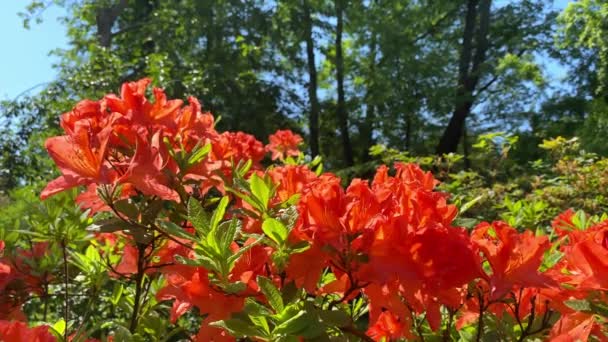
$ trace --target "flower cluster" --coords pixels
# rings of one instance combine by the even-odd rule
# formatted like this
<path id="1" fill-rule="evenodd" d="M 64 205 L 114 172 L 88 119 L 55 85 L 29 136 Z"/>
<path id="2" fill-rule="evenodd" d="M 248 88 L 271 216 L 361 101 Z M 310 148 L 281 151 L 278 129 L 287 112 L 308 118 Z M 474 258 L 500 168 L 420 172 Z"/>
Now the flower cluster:
<path id="1" fill-rule="evenodd" d="M 114 255 L 117 261 L 106 266 L 112 278 L 135 286 L 129 322 L 124 322 L 131 334 L 146 335 L 146 329 L 139 329 L 153 310 L 164 310 L 163 306 L 141 309 L 151 299 L 170 303 L 167 326 L 188 322 L 184 314 L 201 316 L 200 324 L 190 333 L 196 341 L 233 341 L 242 336 L 262 341 L 292 338 L 303 340 L 326 337 L 352 336 L 363 340 L 386 341 L 441 336 L 446 340 L 472 327 L 478 339 L 490 329 L 504 333 L 503 340 L 543 337 L 561 341 L 608 339 L 605 301 L 608 288 L 608 221 L 586 226 L 573 221 L 574 211 L 564 212 L 553 223 L 554 238 L 528 230 L 521 232 L 503 222 L 484 222 L 469 230 L 454 224 L 459 210 L 449 202 L 449 194 L 437 191 L 438 180 L 415 164 L 397 163 L 391 167 L 379 166 L 372 180 L 355 179 L 345 188 L 339 176 L 314 170 L 297 149 L 303 139 L 290 131 L 277 131 L 266 146 L 251 135 L 240 132 L 217 132 L 212 114 L 203 112 L 197 99 L 189 98 L 187 106 L 178 100 L 168 100 L 162 90 L 154 89 L 152 103 L 146 96 L 149 79 L 123 85 L 120 97 L 111 94 L 98 101 L 83 101 L 60 119 L 65 135 L 48 139 L 46 147 L 62 174 L 42 191 L 42 199 L 76 186 L 85 187 L 77 202 L 94 216 L 97 239 L 90 245 L 109 259 Z M 0 290 L 14 279 L 11 266 L 0 260 Z M 19 318 L 11 314 L 0 317 L 0 338 L 11 336 L 8 320 Z M 21 278 L 36 288 L 36 279 Z M 270 161 L 281 164 L 263 166 Z"/>

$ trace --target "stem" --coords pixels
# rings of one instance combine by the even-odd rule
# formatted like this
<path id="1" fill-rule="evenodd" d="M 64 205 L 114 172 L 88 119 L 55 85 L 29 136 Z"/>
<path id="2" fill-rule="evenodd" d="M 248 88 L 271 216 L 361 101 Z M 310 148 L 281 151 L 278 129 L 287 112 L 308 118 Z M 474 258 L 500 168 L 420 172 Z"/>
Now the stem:
<path id="1" fill-rule="evenodd" d="M 78 341 L 78 338 L 83 334 L 82 330 L 86 323 L 93 309 L 95 302 L 94 300 L 97 296 L 95 292 L 94 292 L 89 296 L 89 300 L 87 304 L 87 310 L 84 315 L 81 323 L 74 333 L 73 336 L 73 341 Z"/>
<path id="2" fill-rule="evenodd" d="M 481 341 L 481 339 L 483 332 L 483 314 L 485 309 L 484 306 L 483 293 L 482 295 L 481 290 L 478 290 L 479 308 L 479 315 L 477 332 L 476 339 L 477 342 Z"/>
<path id="3" fill-rule="evenodd" d="M 44 289 L 43 296 L 43 321 L 47 322 L 48 306 L 48 295 L 49 297 L 48 288 L 48 284 L 46 281 L 43 288 Z M 46 278 L 46 273 L 45 275 L 45 280 Z"/>
<path id="4" fill-rule="evenodd" d="M 368 336 L 363 332 L 358 330 L 355 328 L 351 326 L 347 326 L 347 327 L 340 328 L 341 331 L 355 336 L 366 342 L 373 342 L 374 340 Z"/>
<path id="5" fill-rule="evenodd" d="M 69 281 L 68 267 L 67 258 L 67 251 L 66 244 L 65 240 L 62 240 L 61 244 L 63 256 L 64 272 L 64 283 L 65 287 L 64 294 L 64 318 L 66 326 L 64 333 L 64 337 L 67 342 L 68 339 L 68 333 L 69 311 L 69 293 L 68 289 Z M 45 307 L 46 310 L 46 304 Z M 46 317 L 46 311 L 45 314 Z"/>
<path id="6" fill-rule="evenodd" d="M 145 268 L 145 254 L 146 245 L 137 243 L 138 250 L 137 273 L 135 279 L 136 284 L 134 302 L 133 310 L 130 323 L 130 332 L 134 333 L 137 327 L 138 316 L 140 308 L 140 303 L 142 292 L 142 281 L 144 276 Z"/>
<path id="7" fill-rule="evenodd" d="M 448 308 L 448 321 L 446 325 L 445 329 L 443 333 L 442 341 L 444 341 L 446 342 L 450 340 L 450 331 L 455 313 L 456 312 Z"/>
<path id="8" fill-rule="evenodd" d="M 518 342 L 523 342 L 526 337 L 530 335 L 530 331 L 534 322 L 535 318 L 535 308 L 536 296 L 533 296 L 530 301 L 531 303 L 531 310 L 528 318 L 528 322 L 525 329 L 522 332 L 519 339 L 518 338 Z"/>

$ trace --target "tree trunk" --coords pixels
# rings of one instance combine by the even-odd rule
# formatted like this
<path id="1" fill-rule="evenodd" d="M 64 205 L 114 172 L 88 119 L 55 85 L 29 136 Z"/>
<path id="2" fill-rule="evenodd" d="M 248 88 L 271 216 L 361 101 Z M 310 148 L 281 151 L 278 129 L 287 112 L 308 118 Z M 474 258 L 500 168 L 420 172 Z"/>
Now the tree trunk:
<path id="1" fill-rule="evenodd" d="M 101 7 L 97 9 L 96 17 L 97 33 L 99 45 L 106 48 L 110 48 L 112 39 L 112 28 L 116 20 L 122 11 L 126 8 L 127 4 L 127 0 L 121 0 L 119 3 L 112 6 L 106 7 Z"/>
<path id="2" fill-rule="evenodd" d="M 485 61 L 488 44 L 488 34 L 490 22 L 490 16 L 491 0 L 468 0 L 463 37 L 463 41 L 460 55 L 458 85 L 457 96 L 455 108 L 451 118 L 442 136 L 436 151 L 438 155 L 456 152 L 459 143 L 463 135 L 466 118 L 470 113 L 475 100 L 473 94 L 480 77 L 480 66 Z M 476 23 L 478 7 L 480 15 L 479 21 L 479 25 Z M 473 46 L 473 38 L 475 35 L 475 48 Z M 475 49 L 475 55 L 473 56 L 473 49 Z"/>
<path id="3" fill-rule="evenodd" d="M 314 50 L 313 29 L 312 19 L 310 11 L 310 6 L 307 0 L 303 0 L 304 14 L 304 30 L 306 46 L 308 73 L 309 74 L 308 93 L 310 106 L 309 121 L 310 140 L 309 143 L 312 157 L 319 155 L 319 104 L 317 96 L 317 74 Z"/>
<path id="4" fill-rule="evenodd" d="M 368 78 L 368 83 L 365 97 L 366 109 L 366 114 L 362 129 L 360 131 L 363 148 L 361 156 L 362 161 L 366 162 L 370 160 L 369 151 L 373 143 L 373 126 L 375 118 L 376 106 L 375 92 L 374 90 L 375 84 L 374 80 L 375 76 L 377 41 L 376 34 L 372 32 L 372 35 L 370 45 L 370 50 Z"/>
<path id="5" fill-rule="evenodd" d="M 348 127 L 348 115 L 346 108 L 344 86 L 344 66 L 342 41 L 343 27 L 343 19 L 344 10 L 342 0 L 335 0 L 335 6 L 337 22 L 336 31 L 336 40 L 335 42 L 336 54 L 335 58 L 338 100 L 337 105 L 337 113 L 342 140 L 344 160 L 347 166 L 352 166 L 354 163 L 353 156 Z"/>
<path id="6" fill-rule="evenodd" d="M 463 128 L 463 134 L 462 138 L 463 142 L 463 157 L 465 168 L 466 169 L 470 169 L 471 167 L 471 163 L 469 155 L 469 149 L 467 132 L 466 123 Z"/>

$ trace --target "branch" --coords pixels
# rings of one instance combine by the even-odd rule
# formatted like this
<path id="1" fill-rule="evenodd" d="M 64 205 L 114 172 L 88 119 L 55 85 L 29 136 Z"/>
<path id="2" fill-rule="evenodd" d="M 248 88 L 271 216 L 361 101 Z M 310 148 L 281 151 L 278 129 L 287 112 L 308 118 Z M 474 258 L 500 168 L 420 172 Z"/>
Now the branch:
<path id="1" fill-rule="evenodd" d="M 459 8 L 457 7 L 456 7 L 451 10 L 445 13 L 444 14 L 443 16 L 433 23 L 431 25 L 426 31 L 427 32 L 422 33 L 415 37 L 413 41 L 412 40 L 412 44 L 414 44 L 427 37 L 433 34 L 438 27 L 447 19 L 453 14 L 457 12 Z"/>
<path id="2" fill-rule="evenodd" d="M 496 74 L 492 79 L 487 82 L 487 83 L 480 87 L 474 95 L 474 97 L 476 97 L 480 94 L 485 91 L 500 78 L 498 74 Z M 517 53 L 517 57 L 521 57 L 527 50 L 528 49 L 523 49 Z"/>
<path id="3" fill-rule="evenodd" d="M 364 333 L 365 332 L 360 331 L 355 328 L 351 326 L 346 326 L 348 327 L 344 327 L 340 328 L 341 331 L 345 333 L 353 335 L 360 338 L 361 339 L 366 342 L 373 342 L 375 341 Z"/>

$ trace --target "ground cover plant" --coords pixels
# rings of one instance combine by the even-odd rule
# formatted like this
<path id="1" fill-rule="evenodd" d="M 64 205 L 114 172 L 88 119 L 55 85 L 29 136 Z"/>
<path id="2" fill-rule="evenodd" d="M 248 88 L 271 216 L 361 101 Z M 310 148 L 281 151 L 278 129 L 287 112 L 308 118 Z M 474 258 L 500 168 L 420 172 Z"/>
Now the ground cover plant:
<path id="1" fill-rule="evenodd" d="M 370 178 L 343 179 L 323 170 L 322 160 L 301 153 L 302 136 L 283 129 L 269 136 L 267 145 L 245 132 L 217 131 L 218 118 L 205 111 L 197 99 L 170 100 L 162 89 L 149 87 L 149 78 L 122 84 L 119 95 L 109 94 L 98 100 L 82 100 L 61 117 L 62 134 L 48 138 L 44 146 L 61 174 L 34 195 L 26 187 L 14 193 L 25 206 L 8 208 L 20 216 L 0 237 L 0 339 L 7 341 L 395 341 L 404 340 L 453 341 L 608 340 L 608 217 L 600 215 L 604 209 L 605 159 L 580 152 L 574 140 L 547 140 L 543 146 L 554 155 L 555 162 L 541 165 L 550 179 L 528 177 L 517 185 L 500 182 L 518 166 L 506 157 L 516 138 L 481 137 L 476 148 L 498 155 L 500 173 L 451 172 L 449 166 L 460 161 L 454 154 L 439 159 L 409 160 L 407 155 L 377 147 Z M 580 196 L 582 190 L 594 203 L 585 202 Z M 430 169 L 445 181 L 441 185 Z"/>

